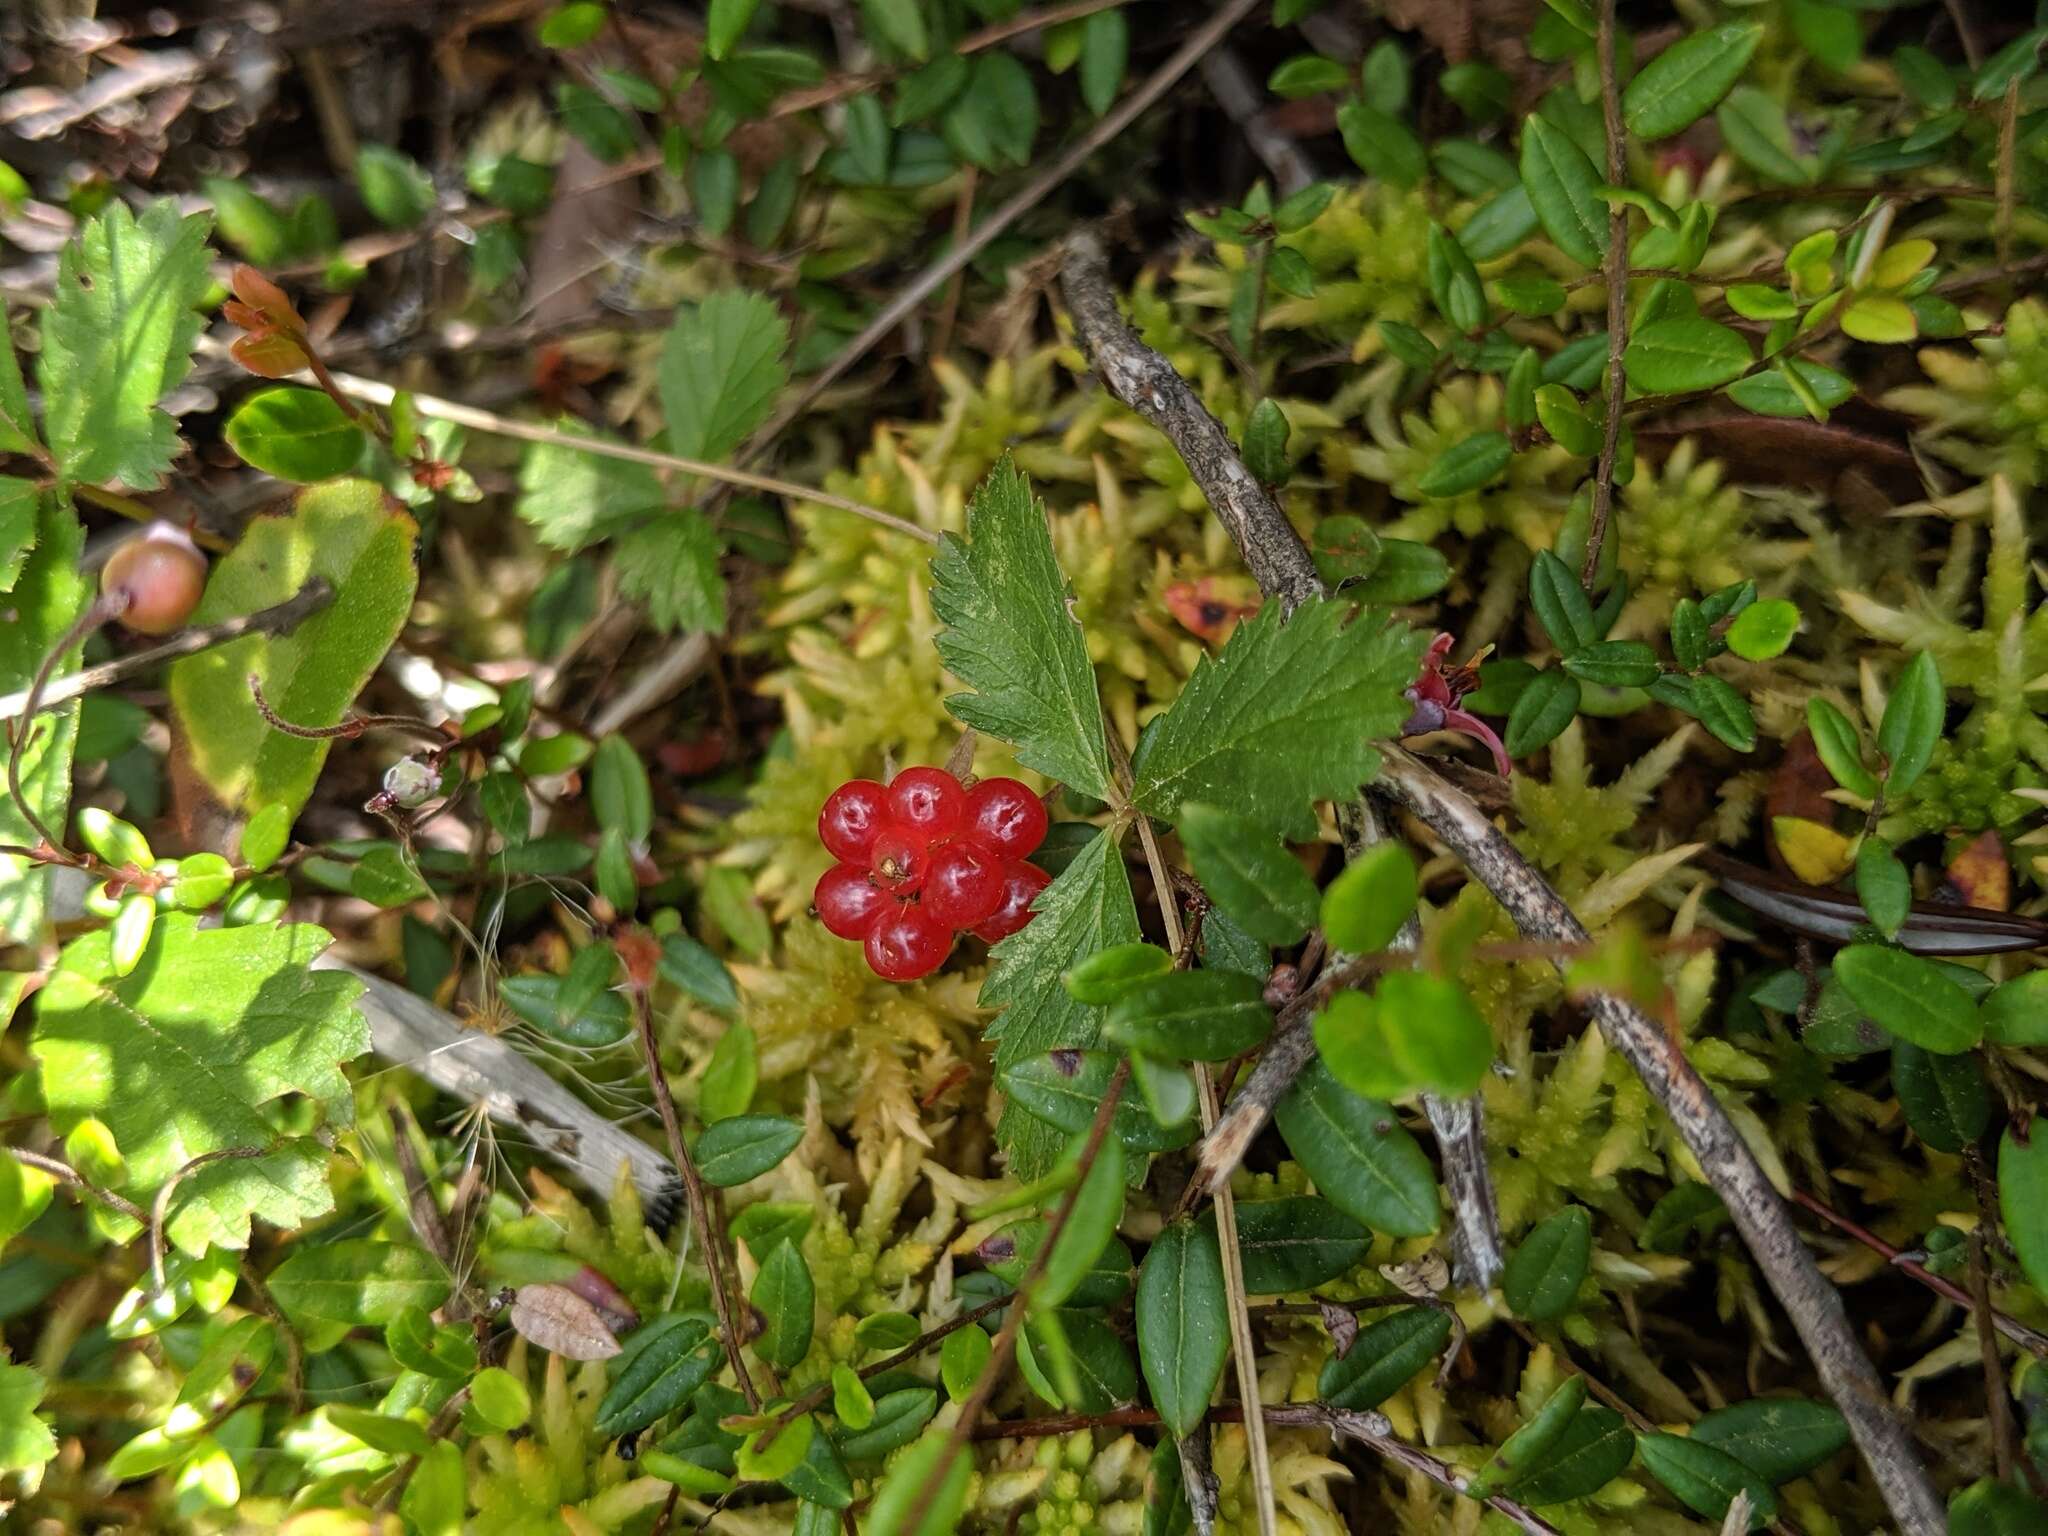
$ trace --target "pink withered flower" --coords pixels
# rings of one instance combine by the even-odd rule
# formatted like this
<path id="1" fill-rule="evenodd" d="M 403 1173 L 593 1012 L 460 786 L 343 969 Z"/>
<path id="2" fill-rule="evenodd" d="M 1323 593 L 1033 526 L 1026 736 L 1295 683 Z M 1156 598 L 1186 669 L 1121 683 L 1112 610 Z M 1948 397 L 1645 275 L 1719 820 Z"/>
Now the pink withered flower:
<path id="1" fill-rule="evenodd" d="M 1416 708 L 1400 731 L 1406 737 L 1447 730 L 1463 733 L 1487 746 L 1499 772 L 1504 778 L 1512 774 L 1512 764 L 1499 737 L 1486 722 L 1458 707 L 1459 701 L 1480 685 L 1477 665 L 1445 663 L 1455 638 L 1449 633 L 1439 633 L 1426 651 L 1418 680 L 1404 692 Z"/>

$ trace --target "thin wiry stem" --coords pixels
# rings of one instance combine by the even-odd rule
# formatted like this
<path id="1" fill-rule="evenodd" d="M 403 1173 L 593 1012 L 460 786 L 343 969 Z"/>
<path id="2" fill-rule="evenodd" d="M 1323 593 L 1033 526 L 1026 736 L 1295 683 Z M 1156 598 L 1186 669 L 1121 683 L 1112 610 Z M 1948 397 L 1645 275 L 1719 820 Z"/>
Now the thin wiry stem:
<path id="1" fill-rule="evenodd" d="M 1606 285 L 1609 346 L 1607 411 L 1602 449 L 1597 468 L 1581 578 L 1581 585 L 1591 592 L 1595 582 L 1611 512 L 1626 386 L 1624 355 L 1627 343 L 1627 276 L 1628 266 L 1626 205 L 1616 203 L 1610 211 L 1609 243 L 1604 269 Z M 1607 179 L 1612 186 L 1625 186 L 1627 174 L 1625 131 L 1620 109 L 1616 59 L 1616 0 L 1602 0 L 1597 45 L 1606 139 Z"/>

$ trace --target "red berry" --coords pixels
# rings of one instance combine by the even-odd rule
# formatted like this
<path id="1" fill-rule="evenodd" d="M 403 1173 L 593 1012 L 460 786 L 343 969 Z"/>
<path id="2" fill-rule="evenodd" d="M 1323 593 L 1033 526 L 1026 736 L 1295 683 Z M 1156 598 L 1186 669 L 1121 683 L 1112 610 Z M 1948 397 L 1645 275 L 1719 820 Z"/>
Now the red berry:
<path id="1" fill-rule="evenodd" d="M 954 835 L 960 830 L 965 816 L 966 797 L 957 780 L 941 768 L 915 767 L 903 770 L 891 782 L 888 789 L 889 816 L 902 830 L 919 835 L 929 842 Z"/>
<path id="2" fill-rule="evenodd" d="M 983 780 L 967 793 L 967 835 L 1002 859 L 1020 859 L 1039 848 L 1048 830 L 1048 816 L 1043 802 L 1022 783 L 1012 778 L 999 777 Z"/>
<path id="3" fill-rule="evenodd" d="M 813 904 L 825 928 L 837 937 L 850 940 L 865 938 L 890 900 L 889 895 L 871 882 L 865 869 L 856 865 L 842 863 L 834 866 L 821 877 L 814 891 Z"/>
<path id="4" fill-rule="evenodd" d="M 921 899 L 930 917 L 952 930 L 969 929 L 993 916 L 1002 900 L 1005 882 L 1002 862 L 974 842 L 963 838 L 944 844 L 933 852 Z"/>
<path id="5" fill-rule="evenodd" d="M 101 573 L 101 591 L 109 597 L 119 594 L 126 601 L 118 621 L 133 633 L 161 636 L 181 627 L 198 605 L 207 581 L 207 561 L 187 534 L 170 523 L 156 522 L 118 547 L 108 559 Z"/>
<path id="6" fill-rule="evenodd" d="M 924 884 L 931 864 L 931 857 L 924 837 L 906 831 L 894 823 L 885 823 L 883 828 L 873 840 L 868 865 L 875 883 L 900 897 L 912 894 Z"/>
<path id="7" fill-rule="evenodd" d="M 860 864 L 867 863 L 876 835 L 887 818 L 887 792 L 882 785 L 872 780 L 854 779 L 842 785 L 829 796 L 819 815 L 818 827 L 820 838 L 827 850 L 841 861 Z"/>
<path id="8" fill-rule="evenodd" d="M 880 977 L 894 981 L 908 981 L 927 975 L 944 962 L 953 945 L 954 935 L 915 902 L 898 902 L 881 916 L 865 938 L 864 953 L 870 968 Z"/>
<path id="9" fill-rule="evenodd" d="M 1037 866 L 1024 861 L 1015 861 L 1006 866 L 1000 905 L 992 916 L 972 930 L 977 937 L 992 944 L 1020 930 L 1032 920 L 1031 904 L 1051 881 L 1051 877 Z"/>

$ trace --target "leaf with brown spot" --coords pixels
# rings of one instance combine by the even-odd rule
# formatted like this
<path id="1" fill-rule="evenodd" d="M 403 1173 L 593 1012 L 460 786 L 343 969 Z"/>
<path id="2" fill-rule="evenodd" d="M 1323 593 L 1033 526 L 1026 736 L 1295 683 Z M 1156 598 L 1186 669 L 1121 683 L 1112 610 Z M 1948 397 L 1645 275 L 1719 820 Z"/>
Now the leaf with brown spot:
<path id="1" fill-rule="evenodd" d="M 1953 893 L 1957 902 L 1964 906 L 2001 911 L 2011 910 L 2011 869 L 1998 834 L 1988 828 L 1956 853 L 1947 865 L 1944 890 Z"/>

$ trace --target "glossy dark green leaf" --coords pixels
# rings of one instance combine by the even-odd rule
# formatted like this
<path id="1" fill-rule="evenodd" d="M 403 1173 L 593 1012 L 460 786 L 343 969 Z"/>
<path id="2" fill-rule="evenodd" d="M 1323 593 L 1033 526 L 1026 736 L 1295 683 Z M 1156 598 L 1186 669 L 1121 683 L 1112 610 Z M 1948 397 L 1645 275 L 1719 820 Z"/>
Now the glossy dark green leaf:
<path id="1" fill-rule="evenodd" d="M 1992 1105 L 1988 1089 L 1974 1052 L 1946 1055 L 1932 1054 L 1902 1038 L 1892 1043 L 1892 1085 L 1912 1131 L 1929 1146 L 1953 1154 L 1976 1142 L 1989 1126 Z"/>
<path id="2" fill-rule="evenodd" d="M 827 1434 L 813 1432 L 801 1461 L 779 1479 L 789 1492 L 808 1503 L 835 1510 L 848 1508 L 853 1501 L 854 1487 L 839 1450 Z"/>
<path id="3" fill-rule="evenodd" d="M 1873 925 L 1888 938 L 1894 938 L 1909 914 L 1913 895 L 1910 875 L 1889 845 L 1872 833 L 1864 838 L 1857 852 L 1854 870 L 1857 896 Z"/>
<path id="4" fill-rule="evenodd" d="M 1750 369 L 1754 361 L 1749 342 L 1739 331 L 1702 317 L 1682 315 L 1654 321 L 1632 334 L 1623 357 L 1629 385 L 1644 394 L 1678 393 L 1715 388 L 1731 383 Z"/>
<path id="5" fill-rule="evenodd" d="M 2001 1212 L 2008 1234 L 2029 1283 L 2039 1296 L 2048 1297 L 2048 1129 L 2036 1123 L 2029 1138 L 2023 1141 L 2009 1125 L 2001 1139 L 1998 1163 L 1998 1179 Z"/>
<path id="6" fill-rule="evenodd" d="M 1107 1092 L 1118 1058 L 1108 1051 L 1055 1050 L 1001 1069 L 999 1078 L 1007 1098 L 1027 1112 L 1071 1135 L 1087 1131 Z M 1187 1146 L 1198 1130 L 1192 1117 L 1170 1126 L 1161 1126 L 1138 1097 L 1126 1091 L 1113 1112 L 1111 1131 L 1128 1150 L 1142 1155 Z"/>
<path id="7" fill-rule="evenodd" d="M 1264 1041 L 1272 1027 L 1272 1010 L 1263 998 L 1263 979 L 1231 971 L 1194 970 L 1174 973 L 1135 985 L 1119 997 L 1106 1016 L 1104 1036 L 1123 1048 L 1170 1060 L 1223 1061 Z"/>
<path id="8" fill-rule="evenodd" d="M 1307 1290 L 1341 1277 L 1364 1258 L 1372 1242 L 1368 1231 L 1328 1201 L 1310 1195 L 1240 1202 L 1235 1206 L 1244 1289 L 1248 1294 L 1275 1295 Z"/>
<path id="9" fill-rule="evenodd" d="M 1120 1141 L 1107 1136 L 1100 1143 L 1093 1163 L 1082 1179 L 1044 1267 L 1029 1296 L 1033 1308 L 1056 1308 L 1075 1296 L 1105 1251 L 1110 1248 L 1122 1217 L 1126 1195 L 1125 1158 Z M 1063 1161 L 1077 1160 L 1085 1142 L 1085 1133 L 1074 1138 Z"/>
<path id="10" fill-rule="evenodd" d="M 1417 479 L 1417 490 L 1425 497 L 1439 499 L 1455 497 L 1483 486 L 1504 471 L 1513 456 L 1512 446 L 1506 434 L 1497 430 L 1472 434 L 1439 454 Z"/>
<path id="11" fill-rule="evenodd" d="M 1590 603 L 1574 571 L 1554 553 L 1546 550 L 1536 553 L 1531 570 L 1529 586 L 1531 600 L 1540 621 L 1561 653 L 1568 657 L 1600 640 Z"/>
<path id="12" fill-rule="evenodd" d="M 1274 1120 L 1294 1157 L 1311 1176 L 1325 1199 L 1370 1228 L 1396 1236 L 1418 1236 L 1437 1230 L 1439 1207 L 1434 1171 L 1414 1138 L 1400 1125 L 1391 1105 L 1357 1095 L 1342 1086 L 1320 1062 L 1312 1062 L 1275 1109 Z"/>
<path id="13" fill-rule="evenodd" d="M 1979 1004 L 1987 1040 L 1999 1045 L 2018 1048 L 2048 1045 L 2048 970 L 2036 970 L 1999 985 Z"/>
<path id="14" fill-rule="evenodd" d="M 246 463 L 278 478 L 307 484 L 346 474 L 358 464 L 368 441 L 366 431 L 324 391 L 288 386 L 262 389 L 244 399 L 227 421 L 224 435 Z"/>
<path id="15" fill-rule="evenodd" d="M 1372 1409 L 1389 1397 L 1432 1362 L 1450 1338 L 1451 1318 L 1447 1311 L 1419 1306 L 1401 1309 L 1359 1331 L 1345 1356 L 1328 1359 L 1318 1376 L 1317 1395 L 1330 1406 L 1350 1410 Z"/>
<path id="16" fill-rule="evenodd" d="M 1587 1398 L 1587 1379 L 1581 1374 L 1571 1374 L 1550 1395 L 1528 1422 L 1515 1431 L 1473 1475 L 1466 1489 L 1467 1496 L 1482 1499 L 1498 1489 L 1512 1486 L 1518 1479 L 1542 1463 L 1542 1459 L 1558 1447 L 1574 1423 Z"/>
<path id="17" fill-rule="evenodd" d="M 1253 937 L 1271 946 L 1296 943 L 1318 919 L 1318 897 L 1315 885 L 1301 865 L 1267 829 L 1219 807 L 1190 803 L 1183 805 L 1177 828 L 1206 895 Z"/>
<path id="18" fill-rule="evenodd" d="M 1569 726 L 1583 701 L 1579 681 L 1559 667 L 1543 670 L 1531 678 L 1514 701 L 1504 735 L 1504 746 L 1511 758 L 1520 758 L 1548 744 Z"/>
<path id="19" fill-rule="evenodd" d="M 1628 131 L 1639 139 L 1654 140 L 1677 133 L 1711 110 L 1739 79 L 1765 30 L 1758 22 L 1724 24 L 1688 36 L 1651 59 L 1628 84 L 1622 95 L 1623 118 Z"/>
<path id="20" fill-rule="evenodd" d="M 1727 1452 L 1774 1486 L 1811 1471 L 1849 1445 L 1850 1433 L 1844 1416 L 1832 1404 L 1799 1398 L 1754 1398 L 1710 1412 L 1693 1425 L 1690 1438 Z"/>
<path id="21" fill-rule="evenodd" d="M 1483 284 L 1469 256 L 1454 236 L 1440 225 L 1432 224 L 1429 231 L 1427 271 L 1432 293 L 1439 311 L 1457 333 L 1471 333 L 1486 324 L 1487 306 Z"/>
<path id="22" fill-rule="evenodd" d="M 1518 1479 L 1513 1492 L 1516 1501 L 1530 1507 L 1543 1507 L 1590 1496 L 1625 1471 L 1634 1456 L 1635 1438 L 1621 1414 L 1601 1404 L 1589 1403 L 1582 1407 L 1559 1440 Z"/>
<path id="23" fill-rule="evenodd" d="M 1565 669 L 1584 683 L 1602 687 L 1621 688 L 1646 687 L 1655 680 L 1660 671 L 1655 652 L 1643 642 L 1604 640 L 1591 644 L 1563 660 Z"/>
<path id="24" fill-rule="evenodd" d="M 758 1272 L 749 1299 L 765 1320 L 764 1332 L 753 1342 L 757 1353 L 781 1370 L 789 1370 L 799 1363 L 808 1351 L 814 1326 L 815 1289 L 809 1267 L 794 1243 L 784 1240 L 770 1254 Z"/>
<path id="25" fill-rule="evenodd" d="M 1102 1307 L 1114 1305 L 1130 1293 L 1135 1265 L 1130 1251 L 1121 1238 L 1113 1237 L 1096 1256 L 1091 1266 L 1064 1301 L 1074 1307 Z M 1020 1284 L 1043 1241 L 1048 1222 L 1036 1216 L 1008 1225 L 982 1244 L 979 1250 L 989 1270 L 1011 1286 Z"/>
<path id="26" fill-rule="evenodd" d="M 1084 1004 L 1104 1006 L 1112 1003 L 1133 984 L 1167 974 L 1173 969 L 1172 956 L 1158 946 L 1141 941 L 1111 946 L 1092 954 L 1064 974 L 1062 982 L 1071 997 Z"/>
<path id="27" fill-rule="evenodd" d="M 1942 734 L 1946 710 L 1946 692 L 1932 653 L 1922 651 L 1915 656 L 1897 679 L 1877 731 L 1877 745 L 1889 763 L 1884 790 L 1895 797 L 1911 787 L 1923 773 Z"/>
<path id="28" fill-rule="evenodd" d="M 1127 1346 L 1111 1325 L 1095 1312 L 1064 1308 L 1053 1314 L 1034 1314 L 1019 1335 L 1018 1363 L 1032 1389 L 1054 1407 L 1085 1414 L 1106 1412 L 1133 1402 L 1138 1397 L 1138 1370 Z M 1065 1370 L 1057 1373 L 1050 1362 L 1055 1353 L 1063 1353 Z M 1061 1374 L 1067 1377 L 1070 1391 L 1062 1391 L 1055 1385 Z"/>
<path id="29" fill-rule="evenodd" d="M 1520 157 L 1521 182 L 1541 226 L 1561 252 L 1588 269 L 1600 265 L 1607 236 L 1608 209 L 1598 190 L 1604 180 L 1587 155 L 1568 135 L 1539 116 L 1525 118 Z"/>
<path id="30" fill-rule="evenodd" d="M 1539 1223 L 1516 1248 L 1503 1273 L 1503 1290 L 1511 1308 L 1520 1317 L 1533 1321 L 1550 1321 L 1569 1313 L 1590 1268 L 1592 1221 L 1587 1208 L 1570 1204 Z"/>
<path id="31" fill-rule="evenodd" d="M 602 1436 L 615 1437 L 642 1429 L 683 1405 L 725 1360 L 712 1317 L 700 1312 L 673 1313 L 649 1321 L 632 1341 L 632 1352 L 619 1356 L 616 1373 L 598 1408 L 594 1426 Z"/>
<path id="32" fill-rule="evenodd" d="M 1753 750 L 1756 744 L 1756 728 L 1753 714 L 1746 700 L 1726 681 L 1712 674 L 1702 674 L 1687 680 L 1691 685 L 1691 711 L 1717 739 L 1737 751 L 1746 752 Z"/>
<path id="33" fill-rule="evenodd" d="M 1287 480 L 1289 467 L 1286 450 L 1289 437 L 1288 421 L 1277 403 L 1269 397 L 1258 401 L 1248 420 L 1242 437 L 1246 467 L 1265 484 L 1276 485 Z M 1289 252 L 1297 261 L 1301 259 L 1297 253 Z"/>
<path id="34" fill-rule="evenodd" d="M 741 1115 L 722 1120 L 706 1128 L 692 1150 L 701 1176 L 709 1185 L 724 1188 L 742 1184 L 772 1169 L 797 1146 L 803 1135 L 803 1124 L 790 1118 L 768 1115 Z"/>
<path id="35" fill-rule="evenodd" d="M 1140 1271 L 1135 1300 L 1138 1345 L 1146 1381 L 1163 1420 L 1177 1437 L 1188 1434 L 1201 1423 L 1229 1352 L 1228 1311 L 1221 1258 L 1213 1229 L 1184 1220 L 1163 1229 L 1146 1256 Z"/>
<path id="36" fill-rule="evenodd" d="M 1932 961 L 1880 945 L 1856 944 L 1839 951 L 1832 964 L 1832 974 L 1859 1008 L 1882 1028 L 1931 1052 L 1953 1054 L 1971 1049 L 1983 1038 L 1983 1020 L 1969 993 Z"/>
<path id="37" fill-rule="evenodd" d="M 2002 1484 L 1987 1476 L 1956 1494 L 1949 1506 L 1949 1536 L 2035 1536 L 2048 1526 L 2048 1504 L 2008 1484 Z"/>
<path id="38" fill-rule="evenodd" d="M 879 1458 L 914 1439 L 938 1408 L 938 1393 L 930 1389 L 906 1387 L 883 1395 L 874 1400 L 874 1416 L 867 1427 L 857 1432 L 843 1433 L 837 1437 L 841 1454 L 849 1460 L 859 1461 Z"/>
<path id="39" fill-rule="evenodd" d="M 1750 1529 L 1758 1528 L 1776 1519 L 1777 1499 L 1769 1482 L 1727 1452 L 1705 1443 L 1669 1433 L 1638 1434 L 1636 1447 L 1647 1469 L 1686 1506 L 1709 1520 L 1721 1520 L 1737 1493 L 1748 1492 L 1751 1506 Z"/>

